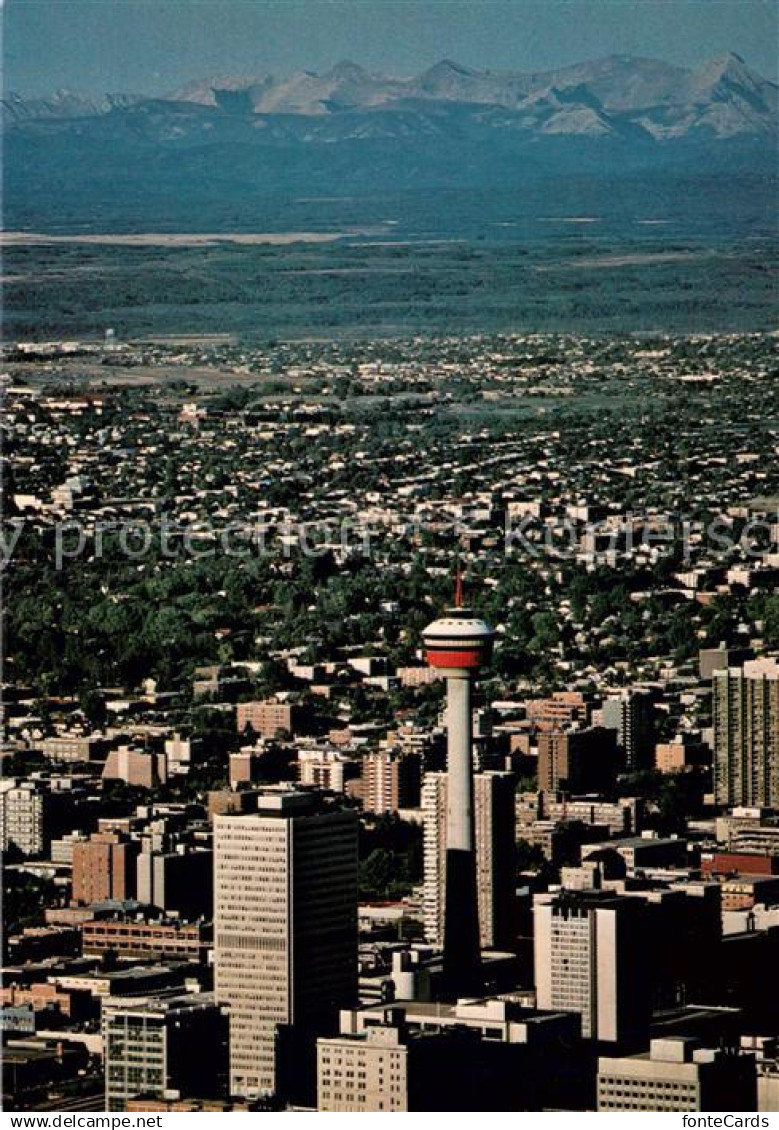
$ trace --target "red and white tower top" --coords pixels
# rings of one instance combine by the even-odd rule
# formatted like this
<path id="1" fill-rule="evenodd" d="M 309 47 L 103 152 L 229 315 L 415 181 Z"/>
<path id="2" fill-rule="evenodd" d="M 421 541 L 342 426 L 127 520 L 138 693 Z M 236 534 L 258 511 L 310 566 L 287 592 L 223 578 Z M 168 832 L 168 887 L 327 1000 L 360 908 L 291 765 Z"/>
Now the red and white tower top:
<path id="1" fill-rule="evenodd" d="M 428 664 L 442 670 L 461 670 L 476 671 L 490 661 L 495 633 L 489 624 L 463 605 L 462 588 L 462 576 L 458 571 L 454 607 L 446 610 L 445 615 L 431 623 L 422 633 Z"/>

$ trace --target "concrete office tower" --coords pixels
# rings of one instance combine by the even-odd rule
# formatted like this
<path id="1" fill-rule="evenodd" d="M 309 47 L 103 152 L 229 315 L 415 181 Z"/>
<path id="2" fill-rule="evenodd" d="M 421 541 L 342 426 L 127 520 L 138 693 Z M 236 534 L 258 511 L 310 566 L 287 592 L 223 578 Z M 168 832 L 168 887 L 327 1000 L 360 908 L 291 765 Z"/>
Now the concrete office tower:
<path id="1" fill-rule="evenodd" d="M 230 1008 L 230 1093 L 251 1098 L 277 1091 L 277 1040 L 279 1026 L 294 1025 L 300 1031 L 326 1028 L 337 1019 L 338 1010 L 354 1004 L 357 991 L 357 813 L 323 807 L 315 796 L 282 789 L 260 795 L 256 814 L 216 816 L 214 821 L 215 987 L 217 1000 Z"/>
<path id="2" fill-rule="evenodd" d="M 775 658 L 746 662 L 741 669 L 731 668 L 715 671 L 713 677 L 713 697 L 715 796 L 717 804 L 725 806 L 779 806 L 779 663 Z"/>
<path id="3" fill-rule="evenodd" d="M 474 816 L 479 940 L 481 948 L 512 949 L 515 941 L 514 915 L 515 781 L 511 773 L 487 772 L 474 775 Z M 445 933 L 447 773 L 430 773 L 425 775 L 422 792 L 422 809 L 424 817 L 424 898 L 423 902 L 425 937 L 433 946 L 443 946 Z"/>
<path id="4" fill-rule="evenodd" d="M 174 851 L 163 851 L 143 850 L 137 858 L 137 899 L 141 903 L 161 909 L 168 913 L 176 913 L 186 920 L 201 917 L 211 918 L 212 912 L 212 892 L 213 888 L 212 871 L 213 858 L 212 851 L 186 848 L 181 845 Z"/>
<path id="5" fill-rule="evenodd" d="M 559 790 L 582 793 L 591 792 L 608 792 L 615 784 L 617 772 L 616 736 L 613 730 L 602 727 L 563 732 L 558 730 L 538 735 L 538 786 L 541 791 L 555 792 Z"/>
<path id="6" fill-rule="evenodd" d="M 480 990 L 481 980 L 476 874 L 472 732 L 472 694 L 475 677 L 490 657 L 494 633 L 491 627 L 470 610 L 462 607 L 461 584 L 458 579 L 456 606 L 426 628 L 423 634 L 428 663 L 447 679 L 447 789 L 444 938 L 444 975 L 449 991 L 463 995 Z"/>
<path id="7" fill-rule="evenodd" d="M 173 994 L 159 996 L 128 998 L 105 998 L 102 1010 L 102 1026 L 105 1068 L 105 1109 L 109 1112 L 126 1111 L 128 1101 L 140 1095 L 159 1099 L 174 1091 L 181 1097 L 215 1098 L 223 1094 L 227 1080 L 227 1021 L 210 994 Z"/>
<path id="8" fill-rule="evenodd" d="M 534 901 L 534 951 L 537 1004 L 538 1009 L 574 1011 L 582 1017 L 582 1035 L 621 1050 L 631 1050 L 644 1045 L 648 1035 L 650 1011 L 649 987 L 647 982 L 646 913 L 639 900 L 603 892 L 564 891 L 556 893 L 537 895 Z"/>
<path id="9" fill-rule="evenodd" d="M 654 702 L 651 694 L 646 691 L 624 691 L 617 697 L 606 699 L 602 709 L 602 723 L 604 727 L 616 730 L 618 743 L 624 750 L 627 771 L 633 772 L 652 768 L 654 763 Z"/>

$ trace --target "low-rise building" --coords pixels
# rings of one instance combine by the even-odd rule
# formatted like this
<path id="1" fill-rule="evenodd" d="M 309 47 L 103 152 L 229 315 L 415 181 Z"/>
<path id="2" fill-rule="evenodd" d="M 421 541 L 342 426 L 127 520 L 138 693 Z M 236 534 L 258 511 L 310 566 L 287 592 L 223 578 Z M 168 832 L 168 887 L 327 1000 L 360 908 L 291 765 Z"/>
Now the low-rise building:
<path id="1" fill-rule="evenodd" d="M 467 1051 L 475 1042 L 473 1034 L 461 1031 L 429 1032 L 388 1025 L 367 1029 L 361 1033 L 317 1039 L 317 1108 L 319 1112 L 390 1113 L 461 1109 L 456 1097 L 467 1075 Z"/>
<path id="2" fill-rule="evenodd" d="M 81 928 L 83 954 L 103 954 L 109 951 L 125 957 L 154 957 L 164 960 L 173 958 L 196 963 L 205 963 L 212 940 L 211 927 L 203 923 L 184 923 L 177 921 L 149 922 L 123 919 L 96 919 L 84 922 Z"/>
<path id="3" fill-rule="evenodd" d="M 285 736 L 293 736 L 300 731 L 301 710 L 293 704 L 270 700 L 239 703 L 236 707 L 236 725 L 238 733 L 242 734 L 249 726 L 257 736 L 270 739 Z"/>
<path id="4" fill-rule="evenodd" d="M 104 1000 L 102 1023 L 104 1045 L 106 1110 L 110 1112 L 125 1111 L 128 1100 L 141 1094 L 163 1099 L 172 1091 L 180 1096 L 216 1097 L 225 1092 L 227 1076 L 227 1019 L 209 994 L 177 994 L 166 996 Z"/>
<path id="5" fill-rule="evenodd" d="M 754 1055 L 739 1054 L 733 1050 L 700 1048 L 694 1039 L 676 1037 L 652 1040 L 649 1052 L 625 1057 L 601 1057 L 598 1062 L 598 1112 L 620 1111 L 752 1111 L 757 1109 L 757 1078 Z"/>

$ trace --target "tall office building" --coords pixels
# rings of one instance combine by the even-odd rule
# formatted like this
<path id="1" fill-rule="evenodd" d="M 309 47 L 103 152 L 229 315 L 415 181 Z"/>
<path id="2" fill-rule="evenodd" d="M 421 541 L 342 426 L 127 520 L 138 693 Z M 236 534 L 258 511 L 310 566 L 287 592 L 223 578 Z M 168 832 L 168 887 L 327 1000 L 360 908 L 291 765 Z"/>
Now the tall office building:
<path id="1" fill-rule="evenodd" d="M 650 1005 L 649 987 L 647 983 L 646 912 L 640 900 L 602 892 L 566 891 L 537 895 L 534 901 L 534 950 L 537 1005 L 540 1009 L 573 1011 L 582 1015 L 582 1036 L 619 1048 L 631 1049 L 642 1045 L 648 1036 Z"/>
<path id="2" fill-rule="evenodd" d="M 614 786 L 617 772 L 616 739 L 614 730 L 599 727 L 563 732 L 558 730 L 538 735 L 538 785 L 540 790 L 555 792 L 559 790 L 584 793 L 589 792 L 606 792 Z"/>
<path id="3" fill-rule="evenodd" d="M 216 816 L 214 821 L 215 985 L 217 1000 L 230 1008 L 230 1091 L 236 1096 L 253 1097 L 277 1091 L 277 1044 L 280 1026 L 294 1026 L 298 1032 L 315 1032 L 336 1020 L 339 1009 L 353 1005 L 357 990 L 357 817 L 354 811 L 323 808 L 316 797 L 285 789 L 261 795 L 256 814 Z"/>
<path id="4" fill-rule="evenodd" d="M 106 1110 L 111 1113 L 125 1111 L 129 1100 L 140 1095 L 156 1098 L 175 1093 L 180 1097 L 216 1098 L 225 1091 L 227 1079 L 227 1024 L 212 995 L 189 993 L 154 997 L 128 998 L 106 998 L 102 1008 Z"/>
<path id="5" fill-rule="evenodd" d="M 514 917 L 515 792 L 513 774 L 491 771 L 474 775 L 474 819 L 479 939 L 481 947 L 500 949 L 512 947 L 515 940 Z M 426 938 L 433 945 L 442 946 L 444 942 L 446 896 L 447 773 L 430 773 L 425 775 L 422 792 L 422 808 L 424 816 L 424 921 Z"/>
<path id="6" fill-rule="evenodd" d="M 143 850 L 137 858 L 137 898 L 139 902 L 156 907 L 169 913 L 175 913 L 186 919 L 201 917 L 211 918 L 213 882 L 212 876 L 213 860 L 212 852 L 207 850 L 187 848 L 180 844 L 176 851 L 165 851 Z"/>
<path id="7" fill-rule="evenodd" d="M 773 658 L 746 662 L 742 668 L 731 668 L 715 671 L 713 675 L 713 710 L 715 778 L 715 800 L 722 806 L 779 806 L 779 662 Z"/>
<path id="8" fill-rule="evenodd" d="M 601 714 L 603 727 L 616 730 L 618 743 L 624 749 L 626 768 L 631 772 L 652 768 L 654 763 L 654 704 L 652 696 L 648 691 L 623 691 L 618 697 L 610 698 L 604 702 Z"/>

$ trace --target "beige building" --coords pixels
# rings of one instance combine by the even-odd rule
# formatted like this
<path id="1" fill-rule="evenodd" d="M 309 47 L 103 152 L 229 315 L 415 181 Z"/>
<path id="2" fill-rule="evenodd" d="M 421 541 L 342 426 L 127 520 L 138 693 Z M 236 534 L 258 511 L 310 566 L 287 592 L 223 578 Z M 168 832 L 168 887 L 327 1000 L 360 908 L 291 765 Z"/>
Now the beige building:
<path id="1" fill-rule="evenodd" d="M 391 1009 L 388 1015 L 355 1031 L 356 1013 L 341 1014 L 347 1030 L 337 1037 L 317 1039 L 317 1108 L 319 1112 L 390 1113 L 473 1109 L 462 1102 L 473 1080 L 473 1058 L 478 1045 L 478 1033 L 454 1027 L 434 1028 L 415 1027 L 406 1024 L 402 1009 Z"/>
<path id="2" fill-rule="evenodd" d="M 480 944 L 484 948 L 507 948 L 513 944 L 513 921 L 515 826 L 515 788 L 513 774 L 489 771 L 474 775 L 474 815 Z M 422 806 L 424 822 L 424 882 L 423 911 L 426 940 L 437 947 L 443 946 L 446 879 L 446 802 L 447 777 L 446 773 L 428 773 L 423 777 Z"/>
<path id="3" fill-rule="evenodd" d="M 214 817 L 220 815 L 231 815 L 253 811 L 256 806 L 256 795 L 248 791 L 233 791 L 233 789 L 210 790 L 207 795 L 207 807 L 209 819 L 213 821 Z"/>
<path id="4" fill-rule="evenodd" d="M 779 1039 L 768 1036 L 741 1036 L 741 1049 L 755 1055 L 757 1063 L 757 1110 L 762 1113 L 779 1113 Z"/>
<path id="5" fill-rule="evenodd" d="M 321 807 L 313 795 L 281 789 L 261 795 L 256 814 L 214 817 L 215 987 L 217 1000 L 230 1008 L 230 1093 L 249 1098 L 274 1093 L 277 1079 L 276 1045 L 279 1025 L 313 1026 L 336 1016 L 338 1009 L 354 1004 L 357 988 L 357 818 L 355 812 Z"/>
<path id="6" fill-rule="evenodd" d="M 441 678 L 440 673 L 434 668 L 427 666 L 414 666 L 410 667 L 400 667 L 396 669 L 396 674 L 402 686 L 407 687 L 412 687 L 429 685 Z"/>
<path id="7" fill-rule="evenodd" d="M 143 750 L 134 750 L 128 747 L 122 747 L 109 753 L 102 775 L 103 780 L 121 780 L 130 786 L 152 788 L 167 781 L 167 760 L 165 755 Z"/>
<path id="8" fill-rule="evenodd" d="M 405 1001 L 401 1004 L 379 1004 L 341 1013 L 341 1035 L 317 1040 L 317 1094 L 319 1111 L 354 1112 L 383 1112 L 471 1110 L 483 1076 L 473 1069 L 489 1046 L 488 1055 L 504 1065 L 502 1084 L 506 1084 L 505 1065 L 510 1061 L 517 1076 L 518 1089 L 510 1085 L 502 1094 L 541 1096 L 534 1082 L 538 1064 L 553 1062 L 579 1043 L 580 1019 L 570 1013 L 559 1014 L 541 1013 L 505 999 L 492 998 L 444 1003 L 437 1001 Z M 564 1067 L 558 1069 L 555 1085 L 558 1095 L 565 1086 Z M 511 1104 L 501 1109 L 544 1109 L 541 1105 L 518 1106 Z"/>
<path id="9" fill-rule="evenodd" d="M 68 734 L 61 734 L 43 739 L 37 747 L 48 758 L 55 761 L 72 763 L 89 762 L 100 758 L 107 752 L 107 742 L 99 736 L 88 736 Z"/>
<path id="10" fill-rule="evenodd" d="M 240 703 L 236 705 L 236 724 L 238 733 L 242 734 L 249 725 L 257 736 L 265 738 L 276 738 L 283 735 L 295 735 L 299 718 L 299 710 L 292 704 L 269 700 Z"/>
<path id="11" fill-rule="evenodd" d="M 622 798 L 612 802 L 597 796 L 574 798 L 554 793 L 517 793 L 516 802 L 517 836 L 526 839 L 528 828 L 538 821 L 575 821 L 590 825 L 604 825 L 613 834 L 618 837 L 635 834 L 640 828 L 643 818 L 643 803 L 636 798 Z"/>
<path id="12" fill-rule="evenodd" d="M 775 658 L 745 662 L 742 668 L 730 668 L 713 672 L 713 698 L 715 794 L 716 803 L 725 806 L 779 806 L 779 662 Z"/>
<path id="13" fill-rule="evenodd" d="M 779 854 L 779 815 L 771 809 L 758 807 L 735 807 L 728 814 L 717 817 L 715 834 L 718 842 L 726 845 L 728 850 L 750 852 L 767 855 Z"/>
<path id="14" fill-rule="evenodd" d="M 560 790 L 578 793 L 591 793 L 608 792 L 616 777 L 616 744 L 614 732 L 600 727 L 567 731 L 554 730 L 538 735 L 538 786 L 541 791 L 553 793 Z"/>
<path id="15" fill-rule="evenodd" d="M 587 702 L 579 692 L 557 692 L 549 698 L 543 699 L 529 699 L 525 701 L 526 718 L 541 731 L 558 729 L 582 722 L 587 723 Z"/>
<path id="16" fill-rule="evenodd" d="M 601 1057 L 598 1062 L 598 1112 L 628 1111 L 659 1112 L 710 1111 L 756 1111 L 756 1070 L 754 1057 L 725 1050 L 700 1048 L 694 1040 L 682 1036 L 651 1040 L 649 1052 L 627 1057 Z"/>
<path id="17" fill-rule="evenodd" d="M 674 773 L 686 771 L 711 763 L 711 753 L 707 746 L 693 737 L 685 735 L 678 735 L 673 741 L 655 744 L 655 768 L 659 771 L 665 773 Z"/>
<path id="18" fill-rule="evenodd" d="M 375 1027 L 357 1035 L 344 1035 L 334 1038 L 317 1040 L 317 1109 L 321 1112 L 408 1112 L 408 1045 L 401 1032 L 395 1027 Z"/>
<path id="19" fill-rule="evenodd" d="M 187 775 L 202 753 L 203 743 L 193 738 L 186 738 L 177 732 L 165 741 L 164 750 L 167 761 L 167 772 L 172 775 Z"/>

